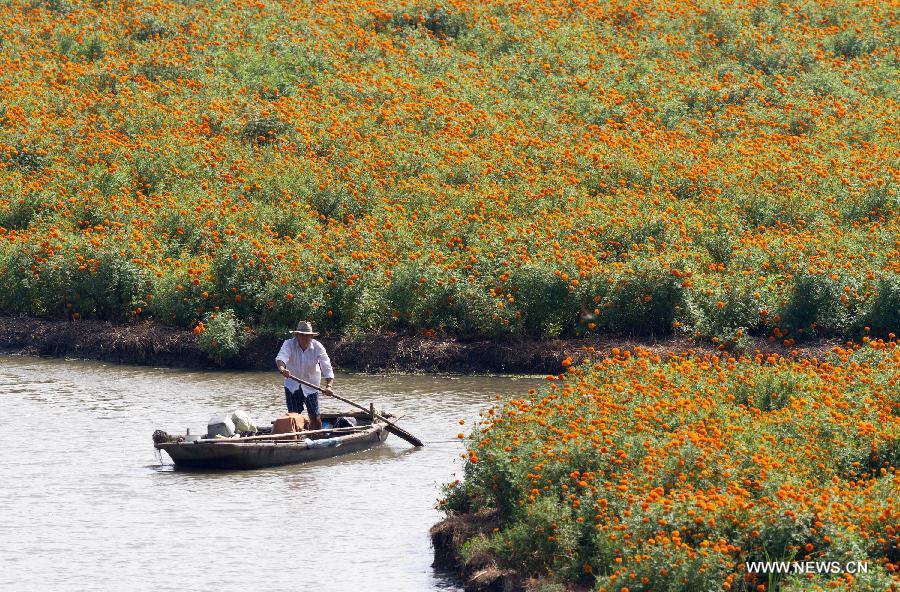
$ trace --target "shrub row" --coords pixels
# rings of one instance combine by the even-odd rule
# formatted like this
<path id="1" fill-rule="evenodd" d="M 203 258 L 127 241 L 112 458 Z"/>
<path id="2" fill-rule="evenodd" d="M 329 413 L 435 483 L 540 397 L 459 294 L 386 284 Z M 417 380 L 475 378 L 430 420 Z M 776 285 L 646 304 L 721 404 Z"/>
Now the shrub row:
<path id="1" fill-rule="evenodd" d="M 419 261 L 400 263 L 387 274 L 309 260 L 307 274 L 297 275 L 279 265 L 261 265 L 246 242 L 234 241 L 214 259 L 206 274 L 192 273 L 186 265 L 155 275 L 117 250 L 77 243 L 50 255 L 31 245 L 20 245 L 0 255 L 0 311 L 45 316 L 73 315 L 118 320 L 139 316 L 190 329 L 207 314 L 230 308 L 239 322 L 262 333 L 282 334 L 300 319 L 308 319 L 330 334 L 391 330 L 405 332 L 425 331 L 464 338 L 490 339 L 572 337 L 594 332 L 649 337 L 679 332 L 736 344 L 749 335 L 767 335 L 795 341 L 820 336 L 860 337 L 865 334 L 886 336 L 900 327 L 900 280 L 895 276 L 880 277 L 869 294 L 850 286 L 850 279 L 799 272 L 780 300 L 770 293 L 764 297 L 745 288 L 711 290 L 685 285 L 682 274 L 654 260 L 636 260 L 620 271 L 575 279 L 546 265 L 530 264 L 492 275 L 502 280 L 490 282 L 474 275 L 453 272 Z M 184 220 L 180 241 L 201 241 L 201 235 L 187 235 L 191 222 Z"/>

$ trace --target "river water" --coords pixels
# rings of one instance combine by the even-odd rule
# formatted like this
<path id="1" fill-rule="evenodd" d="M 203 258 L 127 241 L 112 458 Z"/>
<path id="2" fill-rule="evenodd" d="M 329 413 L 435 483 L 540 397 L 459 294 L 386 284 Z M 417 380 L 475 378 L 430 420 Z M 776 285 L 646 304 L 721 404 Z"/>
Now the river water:
<path id="1" fill-rule="evenodd" d="M 206 472 L 175 470 L 165 453 L 161 463 L 150 438 L 155 428 L 174 433 L 204 433 L 207 420 L 213 413 L 239 407 L 248 410 L 258 424 L 266 423 L 284 411 L 283 391 L 278 373 L 243 373 L 174 370 L 70 360 L 0 356 L 0 582 L 0 590 L 139 590 L 394 591 L 461 590 L 451 575 L 434 571 L 428 528 L 442 517 L 434 507 L 443 483 L 461 476 L 459 431 L 467 432 L 495 397 L 521 395 L 540 382 L 533 377 L 459 377 L 424 375 L 337 375 L 335 389 L 343 397 L 403 416 L 397 423 L 426 442 L 420 450 L 393 435 L 379 448 L 313 463 L 243 472 L 228 471 Z M 323 410 L 344 410 L 342 404 L 322 398 Z"/>

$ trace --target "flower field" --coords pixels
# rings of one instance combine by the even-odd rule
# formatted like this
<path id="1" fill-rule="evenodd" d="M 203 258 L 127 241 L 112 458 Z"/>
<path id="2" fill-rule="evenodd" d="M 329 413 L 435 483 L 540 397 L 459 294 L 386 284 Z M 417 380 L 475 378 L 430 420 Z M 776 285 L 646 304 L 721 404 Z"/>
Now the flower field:
<path id="1" fill-rule="evenodd" d="M 897 214 L 897 12 L 890 2 L 478 2 L 406 3 L 233 1 L 4 0 L 0 10 L 0 313 L 115 320 L 148 319 L 202 331 L 212 325 L 276 334 L 305 317 L 328 333 L 393 331 L 495 339 L 580 335 L 592 332 L 641 335 L 684 334 L 738 345 L 748 334 L 788 343 L 821 335 L 885 337 L 900 326 L 900 225 Z M 209 323 L 220 312 L 230 322 Z"/>
<path id="2" fill-rule="evenodd" d="M 194 330 L 202 347 L 221 361 L 240 352 L 249 334 L 279 335 L 304 318 L 329 335 L 381 332 L 502 340 L 607 334 L 637 336 L 682 335 L 733 347 L 732 352 L 661 359 L 641 348 L 575 364 L 541 391 L 496 406 L 468 442 L 464 480 L 448 487 L 444 507 L 453 511 L 497 508 L 499 529 L 468 541 L 466 554 L 489 553 L 500 565 L 543 578 L 548 590 L 575 584 L 598 590 L 883 590 L 897 587 L 900 479 L 900 351 L 900 206 L 897 130 L 900 28 L 892 2 L 724 2 L 586 0 L 382 2 L 3 0 L 0 11 L 0 313 L 124 322 L 147 319 Z M 745 560 L 867 560 L 866 574 L 749 575 Z M 787 345 L 824 336 L 857 341 L 818 360 L 749 354 L 752 336 Z"/>
<path id="3" fill-rule="evenodd" d="M 608 358 L 577 363 L 546 388 L 488 410 L 467 443 L 464 478 L 449 485 L 442 506 L 448 511 L 473 512 L 483 508 L 499 508 L 499 527 L 466 542 L 462 555 L 469 559 L 488 554 L 502 567 L 540 578 L 544 590 L 561 590 L 564 583 L 605 591 L 733 591 L 896 590 L 900 585 L 900 397 L 900 352 L 895 341 L 867 340 L 867 345 L 835 350 L 822 359 L 796 360 L 773 355 L 744 357 L 697 355 L 663 360 L 645 350 L 617 351 Z M 836 561 L 842 568 L 831 573 L 790 574 L 748 573 L 747 561 Z M 848 562 L 866 562 L 867 573 L 842 570 Z"/>

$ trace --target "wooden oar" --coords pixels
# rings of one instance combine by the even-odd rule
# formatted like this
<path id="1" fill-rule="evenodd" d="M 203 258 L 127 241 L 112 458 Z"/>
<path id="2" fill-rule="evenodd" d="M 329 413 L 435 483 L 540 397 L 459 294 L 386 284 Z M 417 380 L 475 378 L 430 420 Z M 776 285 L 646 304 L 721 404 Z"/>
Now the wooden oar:
<path id="1" fill-rule="evenodd" d="M 215 442 L 230 443 L 239 443 L 249 441 L 269 440 L 282 439 L 297 436 L 305 436 L 311 434 L 316 434 L 330 432 L 342 432 L 368 429 L 370 425 L 364 425 L 360 426 L 356 426 L 294 432 L 273 434 L 264 434 L 260 435 L 235 438 L 224 437 L 220 438 L 203 438 L 197 441 L 204 443 Z M 293 441 L 301 441 L 299 440 L 290 440 Z"/>
<path id="2" fill-rule="evenodd" d="M 318 390 L 327 396 L 335 398 L 349 405 L 370 413 L 376 418 L 385 423 L 389 432 L 394 434 L 417 447 L 424 447 L 424 443 L 419 439 L 408 432 L 397 426 L 382 415 L 352 401 L 334 394 L 327 395 L 321 387 L 298 378 L 289 373 L 287 377 L 301 384 Z"/>

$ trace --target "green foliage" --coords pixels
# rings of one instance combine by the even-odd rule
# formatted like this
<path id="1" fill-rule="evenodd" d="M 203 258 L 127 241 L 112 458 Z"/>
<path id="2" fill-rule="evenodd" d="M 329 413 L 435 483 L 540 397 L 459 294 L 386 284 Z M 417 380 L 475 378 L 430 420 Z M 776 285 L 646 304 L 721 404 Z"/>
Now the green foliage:
<path id="1" fill-rule="evenodd" d="M 10 230 L 26 229 L 44 213 L 48 210 L 51 204 L 49 196 L 41 193 L 36 194 L 32 193 L 11 201 L 4 207 L 0 207 L 0 227 Z"/>
<path id="2" fill-rule="evenodd" d="M 408 330 L 418 326 L 465 337 L 482 337 L 486 336 L 501 337 L 508 332 L 509 311 L 491 312 L 498 309 L 480 285 L 455 276 L 448 276 L 437 269 L 424 265 L 414 263 L 399 266 L 393 270 L 391 281 L 384 293 L 387 309 L 392 318 L 391 326 L 398 329 Z"/>
<path id="3" fill-rule="evenodd" d="M 53 269 L 52 279 L 57 281 L 57 304 L 71 298 L 73 302 L 73 309 L 85 316 L 114 320 L 128 319 L 135 308 L 142 302 L 147 287 L 146 272 L 133 262 L 122 258 L 118 252 L 111 249 L 93 253 L 91 258 L 97 262 L 85 273 L 77 274 L 75 283 L 70 281 L 66 267 L 75 263 L 63 262 Z M 54 294 L 54 289 L 47 289 L 47 293 Z M 48 309 L 52 310 L 55 306 L 48 303 Z"/>
<path id="4" fill-rule="evenodd" d="M 268 283 L 273 277 L 273 271 L 261 264 L 253 246 L 246 241 L 238 239 L 232 239 L 223 244 L 211 265 L 211 274 L 214 278 L 213 291 L 225 299 L 239 317 L 245 319 L 252 319 L 262 307 L 262 295 Z"/>
<path id="5" fill-rule="evenodd" d="M 847 222 L 853 222 L 876 218 L 880 216 L 889 217 L 896 214 L 898 207 L 898 199 L 893 195 L 894 189 L 892 184 L 887 183 L 870 189 L 863 194 L 861 199 L 855 200 L 848 199 L 848 205 L 845 210 L 844 217 Z"/>
<path id="6" fill-rule="evenodd" d="M 691 319 L 686 325 L 686 331 L 692 331 L 694 336 L 704 337 L 735 351 L 748 351 L 751 344 L 750 336 L 761 332 L 762 326 L 759 300 L 747 293 L 734 291 L 721 294 L 714 292 L 711 297 L 690 298 L 686 306 L 686 316 Z"/>
<path id="7" fill-rule="evenodd" d="M 328 285 L 323 294 L 323 305 L 310 318 L 326 331 L 335 334 L 344 334 L 360 332 L 370 332 L 379 328 L 387 317 L 387 305 L 382 296 L 383 290 L 367 282 L 351 280 L 334 281 L 334 286 Z"/>
<path id="8" fill-rule="evenodd" d="M 202 323 L 203 329 L 198 336 L 198 342 L 202 350 L 214 361 L 220 365 L 226 365 L 231 360 L 238 356 L 246 343 L 246 333 L 232 309 L 225 309 L 218 312 L 206 313 Z"/>
<path id="9" fill-rule="evenodd" d="M 17 167 L 27 173 L 36 173 L 48 166 L 49 160 L 44 152 L 37 145 L 30 143 L 20 143 L 8 161 L 11 164 Z"/>
<path id="10" fill-rule="evenodd" d="M 10 311 L 53 316 L 77 314 L 81 316 L 120 321 L 130 318 L 137 307 L 141 306 L 149 284 L 146 277 L 146 272 L 131 261 L 123 259 L 116 250 L 87 247 L 79 251 L 69 249 L 44 258 L 36 249 L 23 246 L 10 252 L 0 271 L 0 307 Z"/>
<path id="11" fill-rule="evenodd" d="M 671 592 L 690 592 L 719 589 L 728 568 L 728 560 L 724 555 L 714 552 L 699 554 L 680 549 L 665 550 L 648 546 L 642 555 L 640 561 L 629 561 L 632 568 L 625 578 L 611 579 L 607 577 L 597 578 L 596 588 L 610 589 L 647 590 L 647 585 L 643 583 L 645 579 L 652 582 L 653 589 L 659 589 Z"/>
<path id="12" fill-rule="evenodd" d="M 840 282 L 827 275 L 811 273 L 802 270 L 794 276 L 794 283 L 787 303 L 781 311 L 779 325 L 789 331 L 793 336 L 801 338 L 817 335 L 847 333 L 853 327 L 857 313 L 855 301 L 848 300 L 848 304 L 842 305 L 841 297 L 846 295 Z"/>
<path id="13" fill-rule="evenodd" d="M 272 117 L 263 117 L 252 119 L 245 124 L 241 132 L 241 138 L 246 142 L 258 145 L 267 145 L 277 142 L 281 136 L 289 129 L 288 125 L 279 119 Z"/>
<path id="14" fill-rule="evenodd" d="M 290 282 L 283 284 L 279 281 L 272 281 L 267 284 L 261 297 L 265 303 L 259 315 L 257 331 L 261 334 L 286 337 L 289 331 L 295 327 L 298 320 L 303 319 L 311 320 L 315 326 L 324 329 L 319 322 L 322 318 L 327 318 L 327 310 L 320 312 L 324 302 L 324 292 L 320 285 L 315 282 L 309 283 L 300 278 L 291 278 Z"/>
<path id="15" fill-rule="evenodd" d="M 476 493 L 476 489 L 470 485 L 470 482 L 458 480 L 441 486 L 442 497 L 440 506 L 445 512 L 466 513 L 472 512 L 476 510 L 474 503 Z"/>
<path id="16" fill-rule="evenodd" d="M 12 247 L 0 252 L 0 309 L 13 313 L 36 313 L 39 309 L 39 303 L 33 299 L 35 292 L 33 288 L 34 275 L 30 268 L 33 263 L 33 249 L 22 247 Z"/>
<path id="17" fill-rule="evenodd" d="M 203 234 L 201 225 L 195 216 L 189 216 L 186 211 L 172 208 L 161 212 L 156 220 L 155 231 L 165 239 L 166 250 L 164 252 L 165 256 L 179 258 L 182 254 L 190 256 L 198 253 L 203 238 Z"/>
<path id="18" fill-rule="evenodd" d="M 375 19 L 375 29 L 380 32 L 389 30 L 402 31 L 406 29 L 415 29 L 420 28 L 440 39 L 458 38 L 467 30 L 468 26 L 465 14 L 457 12 L 451 12 L 440 5 L 427 8 L 416 8 L 399 11 L 390 15 L 385 19 Z"/>
<path id="19" fill-rule="evenodd" d="M 150 195 L 156 192 L 162 188 L 166 182 L 168 170 L 167 164 L 164 159 L 142 155 L 135 159 L 135 175 L 138 191 L 146 195 Z"/>
<path id="20" fill-rule="evenodd" d="M 169 29 L 155 17 L 151 15 L 145 15 L 140 20 L 139 26 L 132 34 L 132 38 L 141 42 L 160 38 L 170 34 Z"/>
<path id="21" fill-rule="evenodd" d="M 178 79 L 186 77 L 187 73 L 184 69 L 178 66 L 153 61 L 149 61 L 140 65 L 137 69 L 137 74 L 144 76 L 149 82 L 158 82 L 163 81 L 176 82 Z"/>
<path id="22" fill-rule="evenodd" d="M 93 37 L 77 49 L 77 55 L 80 59 L 91 62 L 101 59 L 106 55 L 106 46 L 102 39 L 95 37 Z"/>
<path id="23" fill-rule="evenodd" d="M 578 318 L 579 306 L 577 299 L 579 295 L 574 293 L 571 284 L 545 266 L 530 265 L 517 268 L 512 272 L 508 281 L 515 299 L 515 308 L 521 315 L 520 324 L 526 335 L 537 338 L 558 337 L 564 333 L 571 332 Z"/>
<path id="24" fill-rule="evenodd" d="M 791 396 L 798 392 L 797 385 L 794 378 L 784 378 L 780 376 L 766 373 L 752 383 L 737 384 L 734 389 L 735 404 L 751 406 L 762 411 L 772 411 L 781 409 L 789 404 Z"/>
<path id="25" fill-rule="evenodd" d="M 721 230 L 716 232 L 712 232 L 700 237 L 699 242 L 707 251 L 714 263 L 719 264 L 728 265 L 734 257 L 734 253 L 736 246 L 734 238 L 732 234 L 725 230 Z"/>
<path id="26" fill-rule="evenodd" d="M 676 277 L 659 267 L 651 265 L 622 274 L 611 288 L 600 314 L 600 325 L 615 333 L 645 336 L 670 334 L 673 330 L 673 324 L 684 302 L 684 289 Z"/>
<path id="27" fill-rule="evenodd" d="M 259 217 L 264 224 L 269 227 L 276 236 L 283 238 L 295 238 L 305 230 L 316 225 L 309 211 L 286 207 L 277 208 L 273 207 L 260 207 Z"/>
<path id="28" fill-rule="evenodd" d="M 499 565 L 519 570 L 524 573 L 541 573 L 547 570 L 557 571 L 567 563 L 578 559 L 571 554 L 577 546 L 580 534 L 579 529 L 570 517 L 570 512 L 562 502 L 545 497 L 533 504 L 528 505 L 517 520 L 499 533 L 490 543 Z"/>
<path id="29" fill-rule="evenodd" d="M 362 213 L 356 207 L 356 202 L 347 192 L 339 188 L 326 188 L 322 189 L 317 189 L 311 192 L 309 196 L 309 204 L 314 211 L 329 219 L 336 220 L 341 220 L 345 218 L 347 214 L 357 214 Z"/>
<path id="30" fill-rule="evenodd" d="M 640 248 L 649 240 L 654 248 L 664 242 L 666 238 L 667 226 L 666 222 L 662 220 L 651 220 L 641 223 L 637 223 L 632 226 L 622 227 L 618 225 L 611 225 L 603 229 L 602 233 L 604 250 L 618 260 L 625 260 L 628 253 Z"/>
<path id="31" fill-rule="evenodd" d="M 150 289 L 152 296 L 147 302 L 146 311 L 147 315 L 168 324 L 183 327 L 191 327 L 199 320 L 210 303 L 201 295 L 209 289 L 202 284 L 194 284 L 192 277 L 183 268 L 178 271 L 165 274 L 155 279 Z"/>
<path id="32" fill-rule="evenodd" d="M 862 325 L 867 326 L 875 336 L 887 337 L 890 332 L 897 332 L 900 325 L 900 279 L 895 275 L 887 275 L 879 279 L 876 285 L 875 295 L 868 304 L 862 316 Z"/>
<path id="33" fill-rule="evenodd" d="M 74 10 L 73 6 L 66 0 L 31 0 L 31 6 L 34 8 L 41 8 L 64 15 L 68 14 Z"/>
<path id="34" fill-rule="evenodd" d="M 832 47 L 835 55 L 848 59 L 854 59 L 862 56 L 875 50 L 878 44 L 874 39 L 867 39 L 860 34 L 854 31 L 848 30 L 840 33 L 834 38 Z"/>

